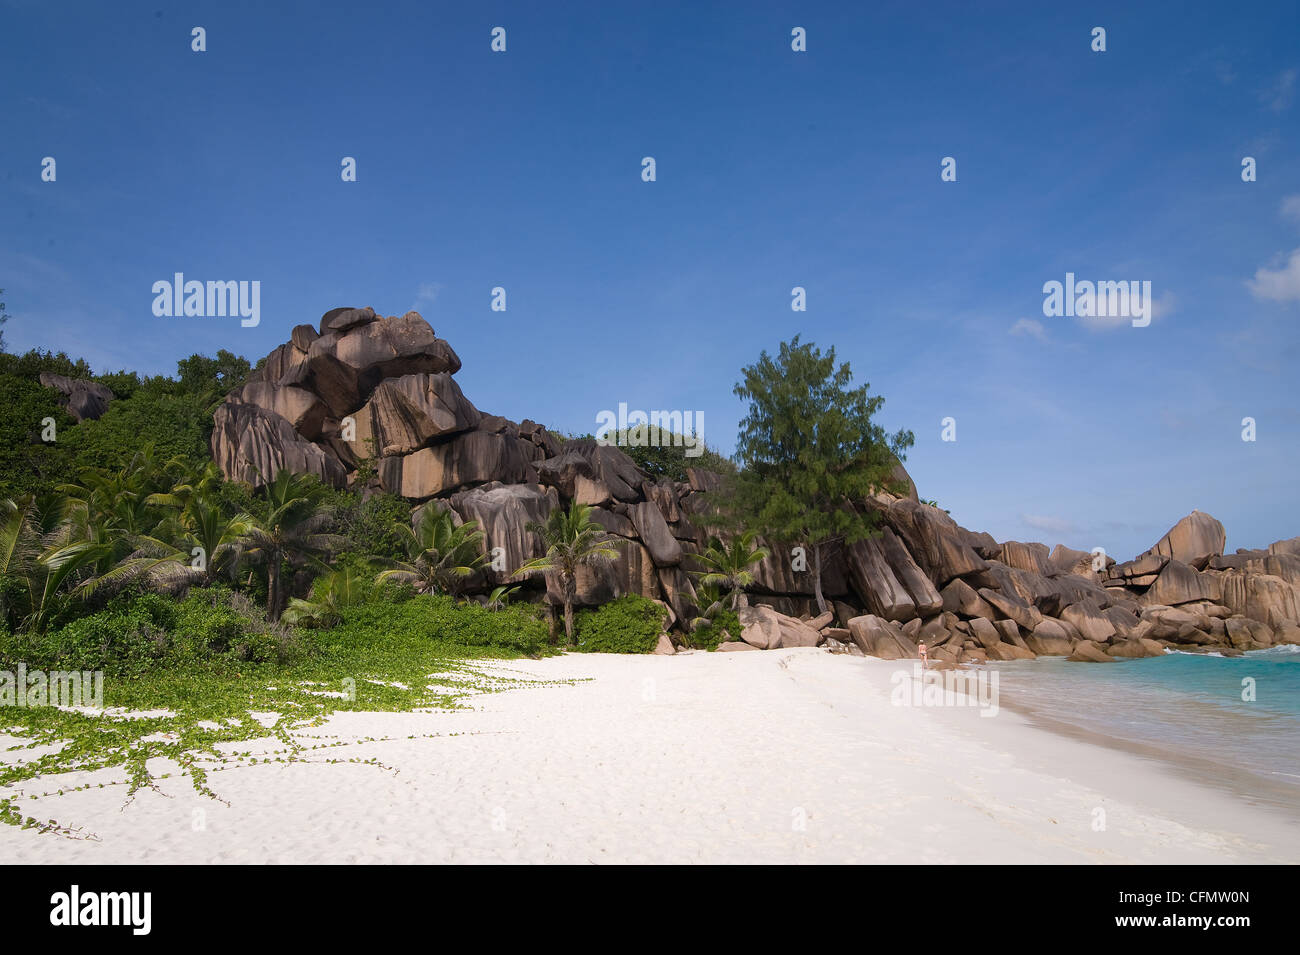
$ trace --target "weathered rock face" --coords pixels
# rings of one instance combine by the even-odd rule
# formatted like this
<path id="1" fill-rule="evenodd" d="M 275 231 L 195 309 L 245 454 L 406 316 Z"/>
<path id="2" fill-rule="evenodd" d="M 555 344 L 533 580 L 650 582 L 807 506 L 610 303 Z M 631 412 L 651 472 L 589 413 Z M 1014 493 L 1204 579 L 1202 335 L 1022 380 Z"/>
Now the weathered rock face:
<path id="1" fill-rule="evenodd" d="M 806 548 L 796 552 L 796 545 L 757 538 L 756 544 L 767 549 L 769 555 L 754 567 L 753 572 L 755 578 L 754 591 L 761 594 L 811 596 L 815 592 L 812 572 L 813 558 Z M 822 576 L 823 592 L 827 599 L 846 596 L 851 592 L 843 547 L 838 542 L 823 546 L 822 560 L 823 568 Z"/>
<path id="2" fill-rule="evenodd" d="M 316 325 L 300 325 L 215 412 L 212 456 L 227 476 L 259 485 L 283 468 L 317 475 L 335 487 L 357 481 L 363 461 L 374 461 L 376 476 L 365 486 L 453 510 L 457 520 L 479 523 L 492 563 L 473 580 L 475 588 L 522 582 L 513 572 L 542 553 L 542 541 L 527 526 L 574 501 L 594 507 L 591 517 L 607 531 L 618 559 L 580 570 L 577 603 L 592 606 L 631 592 L 663 602 L 678 629 L 687 629 L 698 610 L 693 576 L 720 475 L 689 467 L 683 482 L 652 480 L 621 450 L 589 439 L 562 441 L 538 423 L 481 413 L 453 380 L 461 359 L 416 312 L 387 319 L 364 307 L 328 311 Z M 1225 530 L 1216 519 L 1197 511 L 1179 521 L 1149 551 L 1123 563 L 1067 547 L 996 539 L 962 528 L 945 512 L 921 503 L 901 463 L 894 473 L 903 496 L 881 490 L 855 505 L 879 516 L 877 534 L 852 544 L 833 542 L 822 547 L 822 591 L 832 609 L 814 618 L 812 555 L 798 543 L 762 542 L 771 555 L 755 567 L 750 606 L 742 611 L 745 638 L 723 645 L 726 650 L 824 645 L 833 651 L 905 659 L 923 642 L 931 659 L 952 664 L 1056 655 L 1092 662 L 1160 653 L 1166 648 L 1251 650 L 1300 639 L 1300 537 L 1277 541 L 1270 548 L 1224 555 Z M 102 386 L 42 376 L 69 398 L 69 411 L 95 416 L 111 396 Z M 532 598 L 558 604 L 562 596 L 556 574 L 522 580 Z"/>
<path id="3" fill-rule="evenodd" d="M 463 394 L 449 373 L 408 375 L 383 381 L 376 387 L 370 399 L 354 416 L 353 440 L 348 442 L 357 457 L 389 457 L 410 454 L 437 439 L 476 428 L 483 416 Z"/>
<path id="4" fill-rule="evenodd" d="M 542 483 L 555 487 L 567 499 L 585 497 L 584 503 L 596 505 L 615 500 L 624 502 L 637 501 L 641 496 L 640 488 L 647 479 L 631 459 L 617 447 L 600 445 L 592 439 L 565 442 L 561 453 L 543 462 L 537 469 Z"/>
<path id="5" fill-rule="evenodd" d="M 1223 604 L 1234 613 L 1279 629 L 1300 620 L 1300 588 L 1280 577 L 1264 574 L 1253 574 L 1241 571 L 1228 571 L 1223 574 Z"/>
<path id="6" fill-rule="evenodd" d="M 265 483 L 281 470 L 313 474 L 325 482 L 337 486 L 344 484 L 345 472 L 341 463 L 324 449 L 300 436 L 285 418 L 252 404 L 228 402 L 219 406 L 215 412 L 212 445 L 214 460 L 228 478 L 258 485 Z"/>
<path id="7" fill-rule="evenodd" d="M 1043 576 L 1051 572 L 1050 553 L 1046 545 L 1039 543 L 1023 543 L 1009 540 L 1001 545 L 1000 560 L 1008 566 Z"/>
<path id="8" fill-rule="evenodd" d="M 529 523 L 544 523 L 552 510 L 559 506 L 559 499 L 554 490 L 535 485 L 493 483 L 455 494 L 450 499 L 450 506 L 463 521 L 476 521 L 489 544 L 488 557 L 499 558 L 496 570 L 491 563 L 485 573 L 489 587 L 520 581 L 512 573 L 530 560 L 544 555 L 544 550 L 540 536 L 526 528 Z M 494 548 L 502 548 L 498 554 L 492 554 Z"/>
<path id="9" fill-rule="evenodd" d="M 1036 655 L 1067 656 L 1071 653 L 1073 643 L 1067 630 L 1057 621 L 1045 618 L 1025 639 L 1026 644 Z"/>
<path id="10" fill-rule="evenodd" d="M 853 640 L 866 654 L 886 659 L 915 658 L 919 656 L 917 647 L 903 632 L 897 623 L 869 614 L 854 618 L 849 621 L 849 629 Z"/>
<path id="11" fill-rule="evenodd" d="M 663 567 L 675 566 L 681 563 L 683 555 L 681 544 L 672 535 L 659 507 L 654 502 L 642 502 L 629 507 L 629 514 L 633 527 L 650 552 L 656 566 Z"/>
<path id="12" fill-rule="evenodd" d="M 1165 565 L 1146 595 L 1150 602 L 1172 606 L 1202 600 L 1220 601 L 1222 597 L 1222 584 L 1219 577 L 1212 572 L 1199 572 L 1180 560 L 1171 558 Z"/>
<path id="13" fill-rule="evenodd" d="M 1194 511 L 1177 523 L 1154 545 L 1149 553 L 1166 556 L 1200 570 L 1204 569 L 1212 557 L 1222 554 L 1226 541 L 1224 526 L 1211 516 L 1198 511 Z"/>
<path id="14" fill-rule="evenodd" d="M 819 633 L 798 620 L 780 613 L 768 606 L 755 605 L 741 608 L 738 615 L 742 628 L 741 639 L 758 649 L 776 649 L 786 646 L 816 646 L 821 638 Z"/>
<path id="15" fill-rule="evenodd" d="M 917 608 L 914 600 L 892 571 L 884 554 L 879 538 L 868 538 L 849 545 L 846 550 L 850 577 L 854 590 L 865 606 L 876 616 L 889 620 L 905 621 L 917 616 Z"/>
<path id="16" fill-rule="evenodd" d="M 78 422 L 89 419 L 96 420 L 103 415 L 112 399 L 112 391 L 102 384 L 82 379 L 75 379 L 43 371 L 39 376 L 40 385 L 59 391 L 64 397 L 61 403 L 70 415 Z"/>
<path id="17" fill-rule="evenodd" d="M 293 385 L 274 385 L 262 380 L 245 384 L 241 394 L 242 400 L 286 419 L 301 436 L 311 441 L 319 438 L 328 413 L 326 406 L 316 395 L 304 388 Z"/>
<path id="18" fill-rule="evenodd" d="M 987 564 L 976 552 L 967 538 L 968 533 L 946 514 L 937 508 L 904 499 L 893 502 L 884 513 L 885 520 L 900 536 L 908 541 L 917 564 L 925 571 L 936 586 L 942 587 L 954 578 L 985 569 Z"/>

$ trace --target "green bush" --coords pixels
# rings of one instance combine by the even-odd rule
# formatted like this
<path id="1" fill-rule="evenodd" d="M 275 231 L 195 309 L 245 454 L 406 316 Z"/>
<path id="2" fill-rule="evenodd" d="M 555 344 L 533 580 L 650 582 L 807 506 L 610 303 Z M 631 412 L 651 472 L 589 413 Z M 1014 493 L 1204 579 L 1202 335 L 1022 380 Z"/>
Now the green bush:
<path id="1" fill-rule="evenodd" d="M 192 590 L 181 602 L 155 594 L 123 595 L 101 610 L 39 634 L 0 634 L 0 660 L 11 670 L 19 661 L 31 668 L 70 670 L 101 670 L 116 677 L 138 677 L 151 670 L 186 668 L 197 665 L 220 668 L 230 665 L 288 663 L 299 654 L 296 640 L 288 630 L 268 623 L 261 612 L 247 598 L 221 587 Z"/>
<path id="2" fill-rule="evenodd" d="M 64 626 L 33 634 L 6 634 L 0 641 L 0 655 L 9 670 L 22 661 L 29 667 L 56 670 L 101 670 L 123 676 L 138 676 L 166 656 L 170 640 L 169 629 L 175 618 L 176 604 L 156 595 L 142 595 L 129 600 L 119 600 L 105 610 L 73 620 Z"/>
<path id="3" fill-rule="evenodd" d="M 73 375 L 82 368 L 68 360 L 66 355 L 30 352 L 23 356 L 0 354 L 0 405 L 5 411 L 0 417 L 0 498 L 15 498 L 24 493 L 48 491 L 75 473 L 71 452 L 61 440 L 75 427 L 75 422 L 59 405 L 59 392 L 39 385 L 38 375 L 43 371 Z M 42 441 L 42 420 L 48 417 L 55 419 L 56 441 L 49 443 Z"/>
<path id="4" fill-rule="evenodd" d="M 66 446 L 73 455 L 75 473 L 85 468 L 99 467 L 115 470 L 124 466 L 136 451 L 147 444 L 153 446 L 159 462 L 178 456 L 193 468 L 200 468 L 211 459 L 208 443 L 213 421 L 204 397 L 185 393 L 171 394 L 159 388 L 144 386 L 127 398 L 113 400 L 99 420 L 88 420 L 59 433 L 59 443 Z"/>
<path id="5" fill-rule="evenodd" d="M 366 646 L 374 654 L 377 667 L 385 652 L 400 653 L 412 643 L 443 644 L 460 647 L 493 648 L 533 655 L 544 653 L 548 647 L 548 626 L 529 606 L 513 605 L 494 612 L 473 603 L 458 603 L 447 595 L 419 595 L 406 599 L 389 588 L 383 588 L 377 596 L 365 603 L 340 610 L 342 621 L 337 627 L 319 633 L 318 638 L 324 648 L 342 643 Z"/>
<path id="6" fill-rule="evenodd" d="M 172 647 L 172 658 L 176 663 L 223 658 L 235 662 L 287 664 L 298 656 L 302 648 L 289 628 L 268 622 L 262 610 L 244 595 L 219 586 L 195 589 L 179 604 L 175 620 Z"/>
<path id="7" fill-rule="evenodd" d="M 578 650 L 584 652 L 629 653 L 647 653 L 654 650 L 660 633 L 664 632 L 667 622 L 667 614 L 662 606 L 646 598 L 629 594 L 593 610 L 582 610 L 577 613 L 575 623 Z"/>
<path id="8" fill-rule="evenodd" d="M 398 496 L 388 493 L 377 493 L 363 501 L 358 490 L 328 491 L 327 502 L 334 507 L 334 532 L 347 538 L 346 548 L 339 556 L 347 556 L 400 558 L 405 556 L 403 541 L 397 530 L 398 525 L 410 526 L 412 509 L 409 502 Z"/>
<path id="9" fill-rule="evenodd" d="M 686 481 L 686 468 L 702 469 L 726 475 L 736 473 L 736 464 L 707 445 L 694 446 L 698 436 L 684 436 L 668 429 L 650 425 L 639 425 L 632 428 L 610 433 L 606 437 L 617 444 L 637 465 L 657 479 Z M 695 452 L 688 456 L 688 450 Z"/>
<path id="10" fill-rule="evenodd" d="M 697 649 L 716 650 L 719 644 L 725 640 L 740 638 L 742 627 L 735 611 L 725 608 L 720 608 L 708 623 L 687 634 L 686 641 L 689 645 Z"/>

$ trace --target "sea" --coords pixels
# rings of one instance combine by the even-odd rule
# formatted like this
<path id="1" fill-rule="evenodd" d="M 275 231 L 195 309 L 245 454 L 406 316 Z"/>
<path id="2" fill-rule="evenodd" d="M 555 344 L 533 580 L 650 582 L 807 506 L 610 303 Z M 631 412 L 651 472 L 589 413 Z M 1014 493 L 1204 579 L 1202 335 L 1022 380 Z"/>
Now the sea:
<path id="1" fill-rule="evenodd" d="M 1016 710 L 1037 724 L 1128 750 L 1140 756 L 1168 764 L 1205 784 L 1259 804 L 1300 812 L 1300 646 L 1288 645 L 1226 658 L 1217 654 L 1169 652 L 1160 657 L 1118 660 L 1113 664 L 1069 663 L 1063 658 L 1041 657 L 1036 660 L 988 664 L 999 671 L 1000 705 Z"/>

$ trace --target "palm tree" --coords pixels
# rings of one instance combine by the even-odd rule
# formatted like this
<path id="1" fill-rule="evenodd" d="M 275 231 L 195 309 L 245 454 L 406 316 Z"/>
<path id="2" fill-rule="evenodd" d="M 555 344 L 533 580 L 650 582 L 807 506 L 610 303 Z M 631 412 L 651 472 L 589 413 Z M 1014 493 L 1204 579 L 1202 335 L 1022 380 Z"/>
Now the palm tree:
<path id="1" fill-rule="evenodd" d="M 720 587 L 729 593 L 729 604 L 732 611 L 746 604 L 745 589 L 753 583 L 755 577 L 748 567 L 765 559 L 770 554 L 766 548 L 753 545 L 757 534 L 749 530 L 725 544 L 715 537 L 709 540 L 707 548 L 695 558 L 708 569 L 695 572 L 702 584 Z"/>
<path id="2" fill-rule="evenodd" d="M 707 584 L 701 583 L 696 589 L 696 598 L 700 612 L 698 616 L 692 620 L 690 626 L 692 630 L 707 626 L 711 626 L 716 615 L 723 609 L 726 602 L 726 595 L 717 584 Z"/>
<path id="3" fill-rule="evenodd" d="M 175 460 L 164 463 L 158 461 L 151 444 L 132 454 L 131 459 L 119 469 L 91 468 L 83 470 L 78 477 L 79 483 L 60 485 L 57 490 L 67 495 L 81 520 L 91 523 L 103 523 L 127 535 L 148 533 L 155 527 L 160 516 L 150 498 L 154 491 L 167 487 L 165 468 L 175 465 Z"/>
<path id="4" fill-rule="evenodd" d="M 483 537 L 477 522 L 469 521 L 458 526 L 451 511 L 430 503 L 422 509 L 414 526 L 399 523 L 398 527 L 407 555 L 407 561 L 387 561 L 393 565 L 379 574 L 376 580 L 412 584 L 418 593 L 456 593 L 464 582 L 484 565 L 486 558 L 480 547 Z"/>
<path id="5" fill-rule="evenodd" d="M 90 576 L 77 587 L 78 594 L 86 597 L 103 588 L 115 589 L 132 582 L 142 582 L 153 590 L 176 592 L 194 583 L 210 583 L 225 564 L 237 562 L 252 519 L 246 514 L 228 517 L 216 493 L 221 475 L 214 463 L 195 471 L 176 458 L 161 467 L 155 463 L 148 448 L 117 473 L 94 468 L 83 473 L 83 484 L 63 487 L 70 494 L 75 538 L 96 544 L 97 557 Z M 185 472 L 168 492 L 149 492 L 171 469 Z"/>
<path id="6" fill-rule="evenodd" d="M 244 539 L 248 545 L 250 555 L 266 564 L 268 585 L 267 612 L 269 621 L 276 622 L 280 616 L 283 593 L 281 574 L 283 562 L 299 563 L 343 544 L 343 539 L 324 530 L 333 518 L 333 509 L 319 502 L 321 484 L 311 475 L 297 475 L 283 469 L 265 487 L 269 510 L 264 518 L 249 518 L 244 529 Z"/>
<path id="7" fill-rule="evenodd" d="M 579 567 L 617 559 L 619 553 L 611 544 L 611 539 L 600 525 L 590 520 L 591 507 L 582 505 L 575 500 L 567 511 L 557 508 L 551 511 L 544 523 L 528 522 L 527 530 L 540 535 L 547 549 L 544 556 L 528 562 L 515 571 L 515 576 L 550 571 L 558 573 L 563 595 L 565 629 L 568 642 L 574 644 L 573 607 L 576 597 L 576 576 Z"/>
<path id="8" fill-rule="evenodd" d="M 253 519 L 249 514 L 242 512 L 229 517 L 215 491 L 220 485 L 220 473 L 215 464 L 209 463 L 205 468 L 174 485 L 170 492 L 151 494 L 147 500 L 151 505 L 169 508 L 171 512 L 161 524 L 155 537 L 182 541 L 186 546 L 181 548 L 186 561 L 191 563 L 196 549 L 201 549 L 201 559 L 196 576 L 205 583 L 211 583 L 223 567 L 228 565 L 233 569 L 242 553 Z"/>
<path id="9" fill-rule="evenodd" d="M 331 627 L 340 621 L 343 609 L 363 603 L 370 591 L 371 583 L 369 575 L 352 567 L 342 567 L 321 576 L 315 581 L 310 601 L 292 597 L 282 616 L 283 623 L 311 627 Z"/>
<path id="10" fill-rule="evenodd" d="M 511 597 L 519 590 L 519 586 L 510 586 L 502 585 L 494 588 L 488 596 L 485 606 L 489 611 L 498 611 L 504 609 L 507 605 Z"/>
<path id="11" fill-rule="evenodd" d="M 69 503 L 60 495 L 27 495 L 17 501 L 0 500 L 0 576 L 18 580 L 21 605 L 0 607 L 0 617 L 7 618 L 30 630 L 41 631 L 58 604 L 61 591 L 82 572 L 104 557 L 106 545 L 92 540 L 76 539 L 68 519 Z"/>

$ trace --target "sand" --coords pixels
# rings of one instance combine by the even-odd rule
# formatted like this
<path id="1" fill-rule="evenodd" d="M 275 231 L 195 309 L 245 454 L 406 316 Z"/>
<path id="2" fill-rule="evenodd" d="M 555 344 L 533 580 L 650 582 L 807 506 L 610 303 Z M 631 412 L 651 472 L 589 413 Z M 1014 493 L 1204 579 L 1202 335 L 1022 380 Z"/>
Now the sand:
<path id="1" fill-rule="evenodd" d="M 657 657 L 570 654 L 552 659 L 491 664 L 491 672 L 539 682 L 471 699 L 472 710 L 407 713 L 342 713 L 299 735 L 304 741 L 346 744 L 312 753 L 304 763 L 243 766 L 213 772 L 209 782 L 224 803 L 199 796 L 185 779 L 171 778 L 127 801 L 121 785 L 24 801 L 23 811 L 95 833 L 94 842 L 0 826 L 0 859 L 23 863 L 927 863 L 1219 863 L 1300 861 L 1300 812 L 1267 811 L 1195 783 L 1156 762 L 1040 729 L 1005 707 L 992 719 L 969 707 L 914 708 L 892 705 L 890 676 L 903 665 L 805 649 Z M 25 783 L 28 792 L 125 779 L 120 769 L 74 774 Z M 271 751 L 280 745 L 270 739 L 237 748 Z"/>

